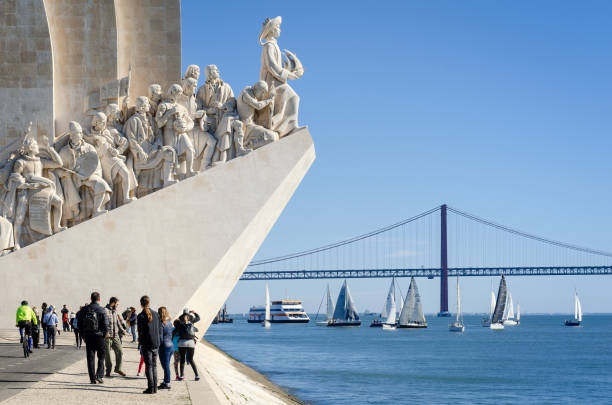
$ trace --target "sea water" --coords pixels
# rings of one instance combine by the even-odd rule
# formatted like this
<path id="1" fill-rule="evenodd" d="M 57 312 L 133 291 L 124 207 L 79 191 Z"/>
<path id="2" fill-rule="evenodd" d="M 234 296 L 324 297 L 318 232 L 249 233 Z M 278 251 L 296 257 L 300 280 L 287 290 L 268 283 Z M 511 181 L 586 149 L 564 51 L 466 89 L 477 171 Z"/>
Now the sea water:
<path id="1" fill-rule="evenodd" d="M 427 404 L 478 403 L 505 404 L 612 403 L 612 315 L 585 315 L 581 327 L 567 327 L 563 325 L 564 316 L 527 315 L 522 317 L 520 326 L 508 326 L 500 332 L 480 326 L 480 316 L 465 316 L 465 333 L 448 332 L 448 325 L 454 318 L 428 317 L 429 328 L 425 329 L 399 329 L 391 331 L 368 327 L 372 317 L 363 317 L 361 328 L 333 328 L 316 326 L 314 322 L 307 324 L 274 324 L 268 329 L 237 318 L 234 324 L 212 325 L 204 337 L 235 358 L 267 376 L 270 380 L 308 404 L 399 404 L 422 403 Z"/>

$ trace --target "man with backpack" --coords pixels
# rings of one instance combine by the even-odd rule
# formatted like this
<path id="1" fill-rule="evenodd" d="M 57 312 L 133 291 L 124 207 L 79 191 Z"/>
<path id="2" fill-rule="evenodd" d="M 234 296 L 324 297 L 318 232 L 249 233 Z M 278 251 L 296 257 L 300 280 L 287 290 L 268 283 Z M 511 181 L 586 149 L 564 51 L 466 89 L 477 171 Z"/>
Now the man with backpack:
<path id="1" fill-rule="evenodd" d="M 77 324 L 80 332 L 86 344 L 87 364 L 91 384 L 103 384 L 103 380 L 105 365 L 105 343 L 104 338 L 108 336 L 109 324 L 105 309 L 99 305 L 100 299 L 100 294 L 94 291 L 91 295 L 91 303 L 83 308 L 79 313 L 77 317 Z M 95 366 L 95 359 L 97 353 L 97 370 Z"/>

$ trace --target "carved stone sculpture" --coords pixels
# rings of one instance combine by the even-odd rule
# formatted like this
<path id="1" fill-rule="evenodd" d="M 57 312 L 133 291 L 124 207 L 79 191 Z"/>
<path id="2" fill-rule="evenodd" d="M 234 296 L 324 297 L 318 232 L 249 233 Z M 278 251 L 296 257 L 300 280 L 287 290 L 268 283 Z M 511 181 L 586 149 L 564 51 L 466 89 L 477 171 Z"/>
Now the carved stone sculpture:
<path id="1" fill-rule="evenodd" d="M 148 89 L 149 105 L 149 113 L 154 117 L 156 113 L 158 106 L 162 99 L 162 90 L 161 85 L 157 84 L 151 84 Z"/>
<path id="2" fill-rule="evenodd" d="M 275 131 L 268 129 L 271 109 L 274 99 L 268 92 L 268 85 L 263 81 L 258 81 L 252 86 L 247 86 L 239 95 L 237 101 L 237 108 L 240 120 L 245 126 L 245 138 L 244 145 L 249 148 L 256 149 L 268 143 L 278 140 L 280 136 Z"/>
<path id="3" fill-rule="evenodd" d="M 259 38 L 259 42 L 263 47 L 261 61 L 260 79 L 267 83 L 270 91 L 274 96 L 274 103 L 272 107 L 272 116 L 269 128 L 279 133 L 280 137 L 288 135 L 298 127 L 299 97 L 286 81 L 300 78 L 303 74 L 304 70 L 301 63 L 295 54 L 285 50 L 287 61 L 283 62 L 283 55 L 277 43 L 277 39 L 280 35 L 280 27 L 282 20 L 280 16 L 272 19 L 265 19 Z"/>
<path id="4" fill-rule="evenodd" d="M 234 97 L 232 88 L 226 83 L 221 80 L 218 69 L 216 65 L 208 65 L 205 69 L 206 82 L 198 89 L 197 96 L 198 108 L 206 111 L 207 115 L 207 122 L 209 126 L 209 130 L 212 134 L 216 132 L 217 126 L 222 117 L 222 113 L 221 109 L 228 99 Z"/>
<path id="5" fill-rule="evenodd" d="M 158 106 L 158 110 L 155 118 L 157 126 L 162 129 L 163 137 L 163 145 L 172 147 L 176 153 L 175 172 L 180 178 L 191 176 L 195 174 L 193 167 L 193 162 L 195 151 L 188 132 L 192 130 L 194 124 L 187 110 L 177 102 L 182 93 L 182 87 L 177 84 L 173 84 L 169 89 L 165 100 Z M 174 123 L 178 119 L 182 119 L 185 124 L 185 130 L 179 133 L 176 132 Z"/>
<path id="6" fill-rule="evenodd" d="M 155 135 L 152 120 L 149 113 L 149 101 L 147 97 L 141 96 L 136 99 L 136 112 L 127 121 L 124 128 L 126 136 L 129 142 L 129 151 L 134 170 L 138 178 L 139 190 L 138 196 L 147 194 L 155 190 L 175 183 L 173 176 L 174 164 L 176 159 L 174 149 L 170 146 L 164 146 L 160 134 Z"/>
<path id="7" fill-rule="evenodd" d="M 216 131 L 215 136 L 217 139 L 216 151 L 213 160 L 215 164 L 219 164 L 235 157 L 243 156 L 251 150 L 245 149 L 243 144 L 244 140 L 244 134 L 242 130 L 242 124 L 239 120 L 237 109 L 236 99 L 232 97 L 227 100 L 220 110 L 222 116 Z"/>
<path id="8" fill-rule="evenodd" d="M 95 147 L 84 141 L 82 127 L 75 120 L 69 123 L 70 138 L 67 145 L 62 148 L 59 153 L 65 169 L 62 174 L 62 183 L 65 199 L 62 220 L 64 224 L 73 225 L 91 217 L 99 215 L 107 211 L 104 207 L 109 201 L 112 190 L 103 178 L 102 168 Z"/>
<path id="9" fill-rule="evenodd" d="M 13 165 L 13 171 L 8 180 L 8 191 L 5 197 L 4 206 L 6 210 L 4 214 L 10 219 L 13 218 L 14 240 L 14 249 L 18 250 L 21 246 L 34 242 L 52 234 L 67 229 L 60 225 L 63 199 L 56 191 L 56 183 L 52 180 L 43 176 L 43 169 L 54 169 L 62 166 L 62 160 L 56 151 L 49 146 L 47 138 L 43 138 L 43 150 L 50 158 L 40 158 L 38 142 L 33 138 L 27 136 L 19 152 L 20 156 L 15 161 Z"/>
<path id="10" fill-rule="evenodd" d="M 107 127 L 109 130 L 114 129 L 121 133 L 123 132 L 123 119 L 121 110 L 117 104 L 111 103 L 106 106 L 105 110 L 105 114 L 107 117 Z"/>
<path id="11" fill-rule="evenodd" d="M 93 116 L 90 131 L 90 136 L 88 140 L 95 146 L 101 164 L 103 177 L 106 182 L 114 189 L 113 196 L 116 201 L 111 201 L 111 208 L 128 203 L 136 199 L 134 196 L 137 185 L 137 181 L 133 171 L 126 164 L 126 157 L 122 156 L 128 147 L 128 140 L 117 131 L 109 131 L 107 128 L 107 118 L 104 113 L 98 112 Z"/>
<path id="12" fill-rule="evenodd" d="M 189 134 L 191 140 L 194 147 L 194 170 L 199 172 L 210 167 L 213 161 L 213 157 L 217 140 L 208 130 L 210 126 L 207 120 L 207 116 L 205 111 L 198 108 L 195 93 L 197 89 L 197 78 L 189 77 L 184 80 L 185 87 L 183 89 L 183 94 L 181 98 L 181 104 L 185 107 L 194 123 L 197 123 Z"/>

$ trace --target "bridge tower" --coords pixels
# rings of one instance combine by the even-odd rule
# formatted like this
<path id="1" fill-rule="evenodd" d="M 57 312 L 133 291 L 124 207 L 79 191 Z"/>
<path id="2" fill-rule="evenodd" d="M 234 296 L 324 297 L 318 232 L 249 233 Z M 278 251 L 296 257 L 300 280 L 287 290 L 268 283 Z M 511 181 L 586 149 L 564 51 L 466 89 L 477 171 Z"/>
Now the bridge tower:
<path id="1" fill-rule="evenodd" d="M 440 265 L 441 269 L 440 280 L 440 311 L 438 314 L 439 317 L 449 317 L 450 315 L 448 308 L 448 266 L 447 243 L 447 205 L 443 204 L 440 208 L 441 218 L 441 256 Z"/>

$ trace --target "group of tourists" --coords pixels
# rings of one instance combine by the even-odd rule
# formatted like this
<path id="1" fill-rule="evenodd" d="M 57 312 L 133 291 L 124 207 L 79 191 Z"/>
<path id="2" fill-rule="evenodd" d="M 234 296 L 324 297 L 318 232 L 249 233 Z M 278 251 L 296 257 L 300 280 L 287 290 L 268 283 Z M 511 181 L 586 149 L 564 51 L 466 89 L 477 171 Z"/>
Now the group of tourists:
<path id="1" fill-rule="evenodd" d="M 151 310 L 149 296 L 143 296 L 140 300 L 141 312 L 137 315 L 135 307 L 130 307 L 122 313 L 119 312 L 119 299 L 112 296 L 105 307 L 100 306 L 100 293 L 92 292 L 90 303 L 82 306 L 76 314 L 69 312 L 64 304 L 61 314 L 66 320 L 63 330 L 72 330 L 75 335 L 77 350 L 85 340 L 88 372 L 91 384 L 104 384 L 103 377 L 111 377 L 111 371 L 125 378 L 126 374 L 122 368 L 122 359 L 123 355 L 122 338 L 131 332 L 133 342 L 137 342 L 141 356 L 137 374 L 139 376 L 144 363 L 147 382 L 147 389 L 142 392 L 148 394 L 156 393 L 158 389 L 170 389 L 171 377 L 170 360 L 174 359 L 175 380 L 180 381 L 184 380 L 185 363 L 190 363 L 197 382 L 200 378 L 194 358 L 198 329 L 193 325 L 201 319 L 196 312 L 185 308 L 179 318 L 173 321 L 166 307 L 159 307 L 157 311 Z M 36 307 L 30 308 L 27 301 L 22 301 L 21 306 L 17 309 L 16 324 L 19 328 L 21 340 L 27 335 L 29 349 L 38 348 L 40 326 L 43 327 L 45 342 L 50 349 L 55 349 L 55 338 L 60 321 L 54 307 L 43 302 L 43 312 L 42 319 Z M 157 367 L 158 357 L 164 374 L 163 381 L 158 386 Z M 114 369 L 111 355 L 114 351 L 115 358 Z"/>

